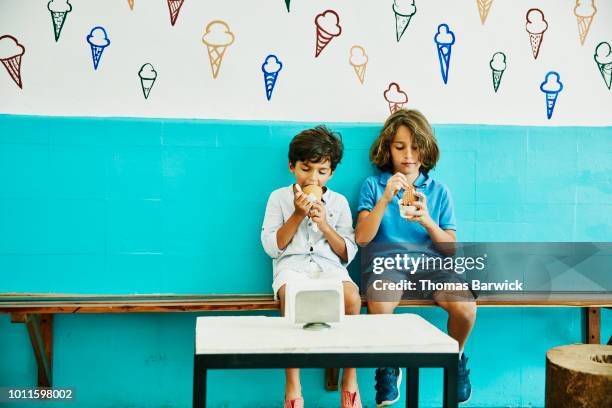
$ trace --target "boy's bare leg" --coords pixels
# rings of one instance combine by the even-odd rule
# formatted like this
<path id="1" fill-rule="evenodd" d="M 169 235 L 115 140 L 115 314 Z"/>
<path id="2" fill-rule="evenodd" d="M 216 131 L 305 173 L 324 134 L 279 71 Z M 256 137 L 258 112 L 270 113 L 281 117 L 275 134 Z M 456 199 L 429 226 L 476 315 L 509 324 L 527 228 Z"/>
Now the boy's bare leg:
<path id="1" fill-rule="evenodd" d="M 394 291 L 386 290 L 383 292 L 377 292 L 372 285 L 368 288 L 367 297 L 368 314 L 393 314 L 396 307 L 398 306 L 404 291 Z"/>
<path id="2" fill-rule="evenodd" d="M 348 315 L 356 315 L 360 314 L 361 308 L 361 298 L 358 290 L 352 282 L 343 282 L 344 292 L 345 314 Z M 355 368 L 344 368 L 341 383 L 341 390 L 345 391 L 354 392 L 358 389 L 356 370 Z"/>
<path id="3" fill-rule="evenodd" d="M 289 400 L 295 399 L 302 396 L 301 386 L 300 381 L 300 370 L 297 368 L 288 368 L 284 370 L 286 375 L 285 394 L 285 398 Z M 278 290 L 278 295 L 280 302 L 281 316 L 284 316 L 285 306 L 285 284 Z"/>
<path id="4" fill-rule="evenodd" d="M 477 308 L 476 303 L 469 293 L 458 293 L 454 292 L 436 291 L 433 296 L 436 303 L 448 312 L 448 317 L 447 330 L 449 335 L 459 343 L 459 351 L 463 352 L 465 344 L 474 325 L 476 318 L 476 312 Z"/>

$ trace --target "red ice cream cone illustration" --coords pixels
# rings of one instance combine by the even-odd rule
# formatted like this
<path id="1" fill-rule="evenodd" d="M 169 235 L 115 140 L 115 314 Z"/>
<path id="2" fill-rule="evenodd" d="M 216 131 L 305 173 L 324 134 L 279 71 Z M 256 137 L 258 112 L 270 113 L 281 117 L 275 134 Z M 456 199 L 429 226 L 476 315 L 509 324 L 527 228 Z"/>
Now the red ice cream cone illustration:
<path id="1" fill-rule="evenodd" d="M 21 74 L 21 69 L 22 57 L 25 52 L 25 48 L 20 44 L 15 37 L 9 35 L 0 36 L 0 60 L 12 79 L 21 90 L 23 86 Z"/>

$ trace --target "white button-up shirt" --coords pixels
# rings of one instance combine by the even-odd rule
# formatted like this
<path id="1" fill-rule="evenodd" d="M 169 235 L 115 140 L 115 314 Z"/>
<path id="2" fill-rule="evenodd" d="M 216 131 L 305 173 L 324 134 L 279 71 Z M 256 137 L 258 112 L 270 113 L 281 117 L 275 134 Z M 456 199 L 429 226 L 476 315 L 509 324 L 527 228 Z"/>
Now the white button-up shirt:
<path id="1" fill-rule="evenodd" d="M 313 231 L 312 226 L 314 222 L 305 217 L 289 244 L 283 251 L 279 249 L 277 241 L 277 232 L 295 211 L 293 185 L 273 191 L 268 200 L 261 233 L 261 240 L 265 251 L 273 260 L 273 267 L 274 279 L 284 268 L 300 271 L 309 271 L 311 266 L 311 261 L 319 265 L 322 270 L 331 272 L 335 269 L 343 273 L 347 273 L 346 267 L 356 255 L 357 249 L 349 204 L 344 196 L 327 188 L 322 198 L 326 210 L 328 223 L 344 240 L 346 244 L 348 262 L 343 262 L 338 255 L 334 252 L 322 233 Z"/>

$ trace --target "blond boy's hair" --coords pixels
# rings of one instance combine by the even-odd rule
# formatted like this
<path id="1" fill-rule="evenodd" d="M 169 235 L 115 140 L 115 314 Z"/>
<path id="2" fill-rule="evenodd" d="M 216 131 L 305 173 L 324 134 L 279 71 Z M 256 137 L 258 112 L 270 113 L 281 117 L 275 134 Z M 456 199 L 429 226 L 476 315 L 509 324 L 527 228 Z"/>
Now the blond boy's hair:
<path id="1" fill-rule="evenodd" d="M 439 148 L 431 126 L 423 114 L 417 110 L 410 110 L 400 109 L 388 117 L 379 135 L 371 147 L 370 152 L 370 160 L 379 170 L 384 171 L 393 172 L 393 167 L 390 150 L 391 144 L 400 126 L 404 125 L 409 129 L 417 146 L 421 163 L 420 171 L 426 174 L 434 168 L 439 158 Z"/>

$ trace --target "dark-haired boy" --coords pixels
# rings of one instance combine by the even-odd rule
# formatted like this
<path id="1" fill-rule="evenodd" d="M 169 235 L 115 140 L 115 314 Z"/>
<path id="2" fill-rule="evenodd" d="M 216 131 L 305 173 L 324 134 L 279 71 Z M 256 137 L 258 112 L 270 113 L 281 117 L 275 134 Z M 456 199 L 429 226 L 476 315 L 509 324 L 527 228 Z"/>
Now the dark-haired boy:
<path id="1" fill-rule="evenodd" d="M 322 126 L 301 132 L 292 139 L 289 149 L 289 171 L 294 175 L 296 183 L 273 191 L 268 200 L 260 239 L 265 251 L 273 260 L 273 291 L 280 300 L 282 314 L 285 306 L 285 288 L 287 283 L 296 284 L 314 279 L 329 279 L 341 281 L 344 287 L 345 313 L 354 315 L 360 313 L 361 301 L 357 285 L 352 281 L 346 268 L 357 252 L 350 209 L 346 198 L 326 187 L 342 157 L 343 147 L 340 137 Z M 341 407 L 362 408 L 354 368 L 344 368 L 341 386 Z M 299 376 L 299 368 L 286 369 L 285 408 L 304 408 Z M 316 185 L 323 189 L 322 199 L 314 201 L 301 191 L 307 185 Z"/>

